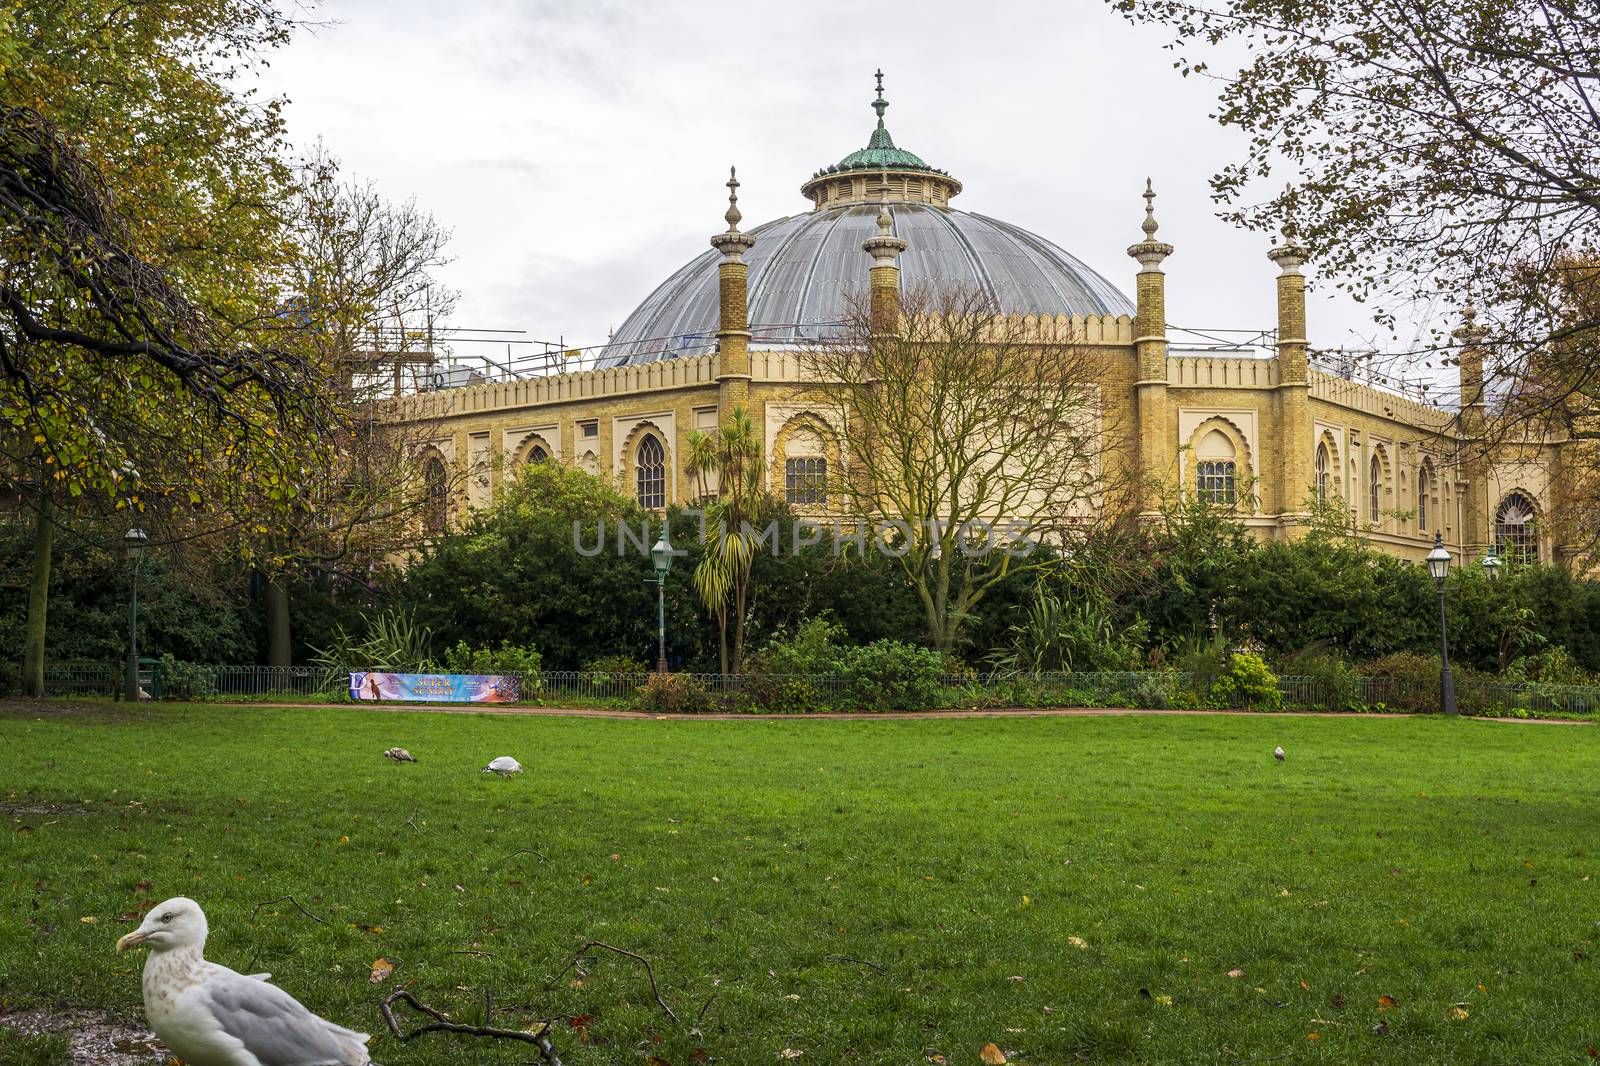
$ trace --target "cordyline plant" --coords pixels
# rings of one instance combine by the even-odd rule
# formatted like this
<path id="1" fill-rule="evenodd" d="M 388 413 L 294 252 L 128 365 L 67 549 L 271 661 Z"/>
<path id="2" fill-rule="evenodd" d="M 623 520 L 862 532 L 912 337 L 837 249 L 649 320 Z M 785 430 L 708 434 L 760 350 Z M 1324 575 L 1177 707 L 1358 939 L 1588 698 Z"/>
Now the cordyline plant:
<path id="1" fill-rule="evenodd" d="M 702 602 L 718 619 L 721 672 L 741 672 L 744 656 L 745 617 L 755 558 L 762 542 L 753 527 L 758 513 L 769 500 L 766 484 L 767 467 L 760 438 L 744 407 L 735 407 L 728 420 L 710 434 L 695 429 L 688 438 L 688 468 L 705 503 L 705 552 L 693 575 L 693 585 Z M 729 616 L 733 629 L 730 651 Z"/>

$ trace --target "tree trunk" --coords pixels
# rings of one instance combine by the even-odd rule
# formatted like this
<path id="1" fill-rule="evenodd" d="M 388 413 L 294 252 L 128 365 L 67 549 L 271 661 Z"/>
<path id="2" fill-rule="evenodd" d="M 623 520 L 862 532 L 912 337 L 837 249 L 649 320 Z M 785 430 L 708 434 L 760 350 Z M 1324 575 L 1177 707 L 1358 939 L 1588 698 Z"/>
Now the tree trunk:
<path id="1" fill-rule="evenodd" d="M 46 625 L 54 530 L 49 499 L 41 492 L 33 544 L 33 554 L 26 615 L 22 686 L 24 697 L 42 698 L 44 694 L 44 674 Z"/>
<path id="2" fill-rule="evenodd" d="M 717 616 L 719 624 L 720 662 L 721 673 L 725 675 L 729 673 L 729 645 L 727 627 L 727 612 L 725 600 L 717 607 Z"/>
<path id="3" fill-rule="evenodd" d="M 732 666 L 732 672 L 736 674 L 742 673 L 743 667 L 746 586 L 742 582 L 736 584 L 735 595 L 736 614 L 735 621 Z"/>
<path id="4" fill-rule="evenodd" d="M 268 666 L 292 666 L 291 637 L 288 588 L 283 577 L 279 575 L 269 578 L 266 587 L 266 603 L 268 630 Z"/>

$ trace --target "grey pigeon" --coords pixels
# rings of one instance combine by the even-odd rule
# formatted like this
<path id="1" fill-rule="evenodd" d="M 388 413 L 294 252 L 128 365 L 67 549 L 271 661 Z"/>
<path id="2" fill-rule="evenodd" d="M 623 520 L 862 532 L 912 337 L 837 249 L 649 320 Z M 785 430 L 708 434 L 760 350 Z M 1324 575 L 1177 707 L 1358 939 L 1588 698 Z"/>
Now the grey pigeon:
<path id="1" fill-rule="evenodd" d="M 414 763 L 418 761 L 406 749 L 399 747 L 392 747 L 383 753 L 384 757 L 396 762 L 409 762 Z"/>
<path id="2" fill-rule="evenodd" d="M 281 988 L 267 982 L 265 974 L 245 975 L 202 958 L 208 927 L 202 909 L 191 899 L 177 896 L 149 910 L 139 928 L 117 940 L 118 952 L 136 944 L 150 947 L 143 975 L 143 997 L 147 1019 L 155 1035 L 190 1066 L 370 1066 L 366 1035 L 319 1018 Z"/>
<path id="3" fill-rule="evenodd" d="M 1273 750 L 1273 755 L 1276 760 L 1281 762 L 1286 760 L 1286 754 L 1284 750 L 1280 745 Z"/>

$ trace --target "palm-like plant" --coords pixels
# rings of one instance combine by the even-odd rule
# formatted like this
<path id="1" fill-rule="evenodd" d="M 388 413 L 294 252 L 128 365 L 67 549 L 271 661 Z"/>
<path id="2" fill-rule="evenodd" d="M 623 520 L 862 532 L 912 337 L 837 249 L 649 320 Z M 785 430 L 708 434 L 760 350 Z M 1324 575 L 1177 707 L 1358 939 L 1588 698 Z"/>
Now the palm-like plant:
<path id="1" fill-rule="evenodd" d="M 706 550 L 693 575 L 693 585 L 704 606 L 718 619 L 722 672 L 740 672 L 743 659 L 745 614 L 759 540 L 750 522 L 766 495 L 766 465 L 761 441 L 745 409 L 736 407 L 728 420 L 712 433 L 692 432 L 688 439 L 688 472 L 696 479 L 706 510 Z M 730 657 L 729 616 L 733 621 L 732 648 Z"/>

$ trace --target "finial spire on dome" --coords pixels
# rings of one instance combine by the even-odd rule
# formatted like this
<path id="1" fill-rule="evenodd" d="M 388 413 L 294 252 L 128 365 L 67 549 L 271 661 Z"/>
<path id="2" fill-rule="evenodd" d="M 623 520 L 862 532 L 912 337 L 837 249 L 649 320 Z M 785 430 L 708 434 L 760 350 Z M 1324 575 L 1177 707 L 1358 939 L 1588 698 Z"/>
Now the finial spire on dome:
<path id="1" fill-rule="evenodd" d="M 730 176 L 726 184 L 729 190 L 729 206 L 724 216 L 729 225 L 727 231 L 711 237 L 711 245 L 717 249 L 730 261 L 739 262 L 743 252 L 754 246 L 755 238 L 738 230 L 738 225 L 743 216 L 737 205 L 737 189 L 740 184 L 736 176 L 736 167 L 730 165 Z"/>
<path id="2" fill-rule="evenodd" d="M 1146 236 L 1146 240 L 1154 240 L 1159 226 L 1154 217 L 1153 202 L 1156 196 L 1153 190 L 1153 183 L 1151 178 L 1147 176 L 1147 184 L 1146 191 L 1142 194 L 1146 202 L 1146 217 L 1141 227 Z"/>
<path id="3" fill-rule="evenodd" d="M 878 115 L 878 129 L 884 129 L 884 113 L 889 105 L 888 101 L 884 98 L 883 73 L 880 67 L 875 73 L 877 97 L 872 106 Z"/>
<path id="4" fill-rule="evenodd" d="M 1153 202 L 1156 196 L 1154 192 L 1152 179 L 1147 177 L 1146 190 L 1142 195 L 1146 202 L 1146 216 L 1141 227 L 1145 236 L 1144 241 L 1129 247 L 1126 253 L 1137 260 L 1145 271 L 1159 272 L 1160 265 L 1174 250 L 1172 245 L 1157 241 L 1155 236 L 1159 226 L 1154 217 Z"/>
<path id="5" fill-rule="evenodd" d="M 894 266 L 896 257 L 908 247 L 908 241 L 893 235 L 893 217 L 888 203 L 889 182 L 887 172 L 882 172 L 881 177 L 878 220 L 878 233 L 863 241 L 863 249 L 874 256 L 874 267 Z"/>
<path id="6" fill-rule="evenodd" d="M 729 207 L 724 217 L 729 224 L 729 233 L 738 233 L 738 224 L 742 219 L 742 215 L 737 206 L 737 189 L 740 184 L 736 176 L 736 166 L 730 165 L 730 179 L 725 183 L 729 190 Z"/>

